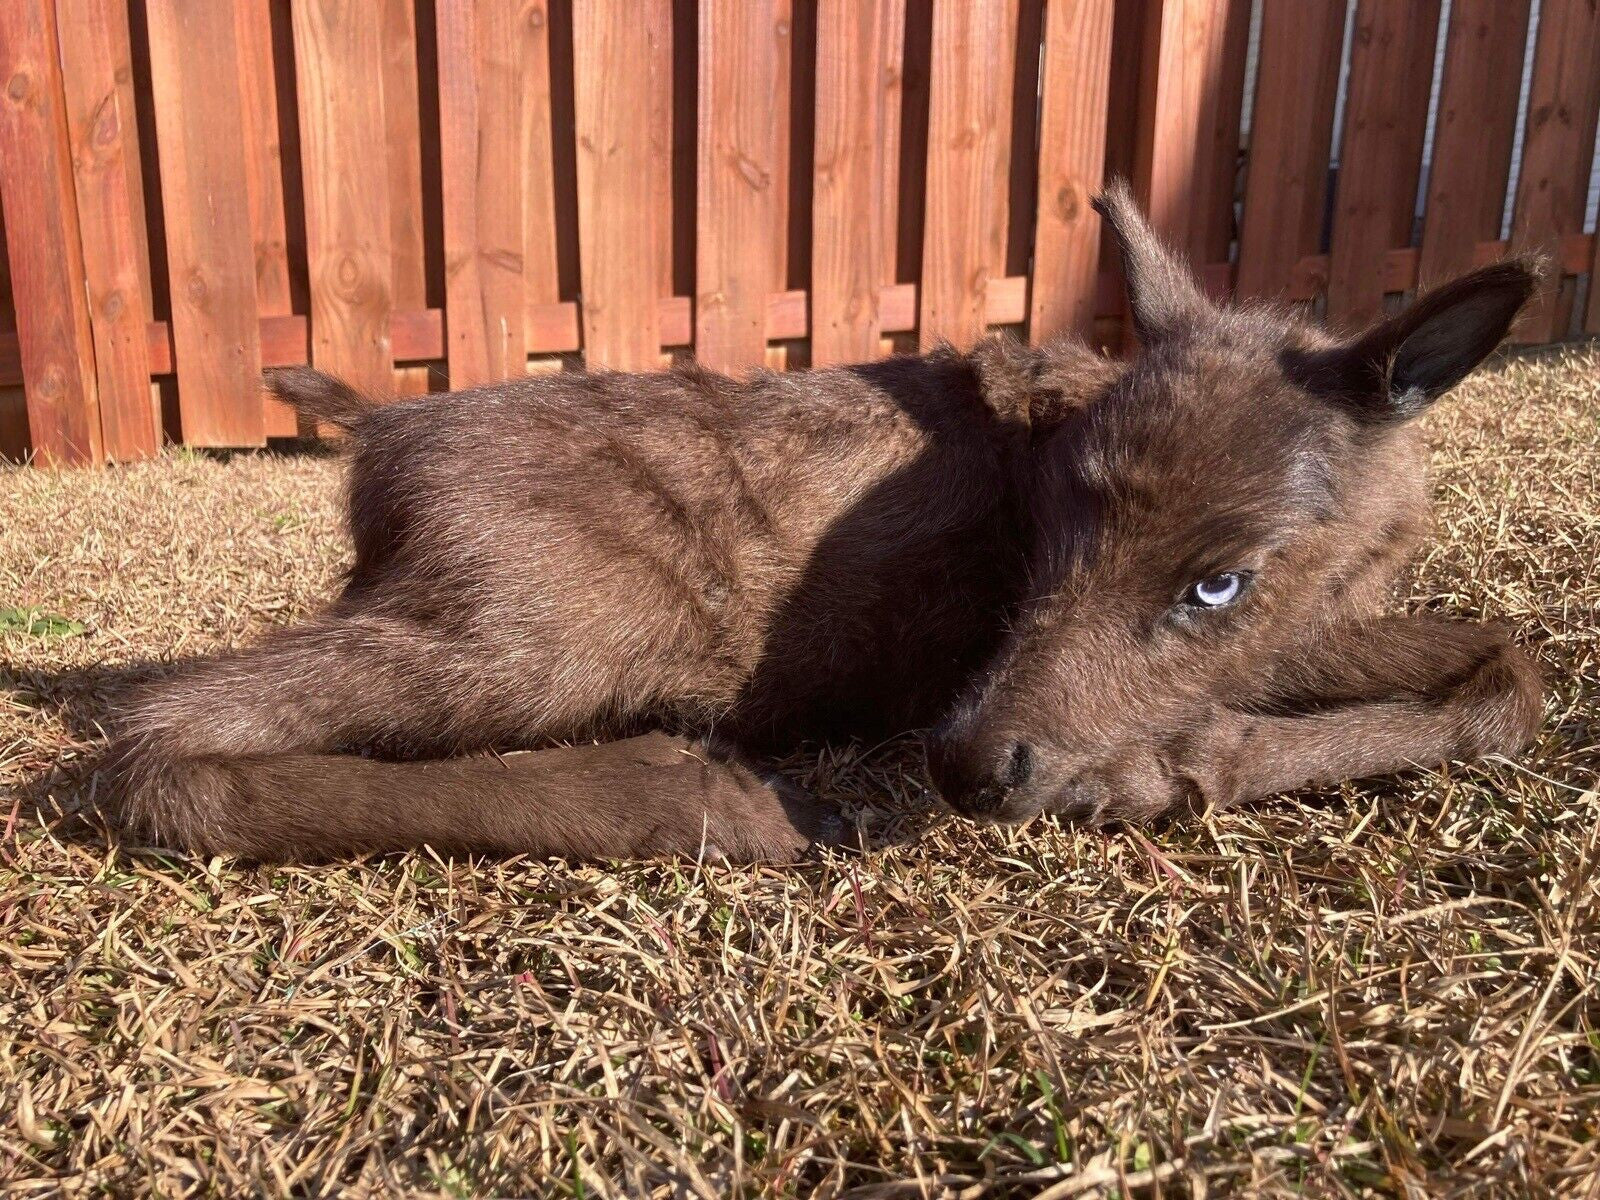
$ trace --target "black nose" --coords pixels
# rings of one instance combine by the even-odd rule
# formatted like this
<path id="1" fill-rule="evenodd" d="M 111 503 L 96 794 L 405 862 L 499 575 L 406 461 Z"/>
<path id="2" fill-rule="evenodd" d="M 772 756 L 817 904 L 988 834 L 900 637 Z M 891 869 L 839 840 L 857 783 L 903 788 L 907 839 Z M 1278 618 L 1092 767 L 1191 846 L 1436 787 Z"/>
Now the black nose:
<path id="1" fill-rule="evenodd" d="M 935 739 L 928 748 L 929 771 L 933 781 L 947 803 L 966 816 L 977 818 L 990 817 L 1001 811 L 1007 799 L 1031 778 L 1035 765 L 1035 753 L 1027 742 L 1016 742 L 1000 756 L 945 739 Z"/>

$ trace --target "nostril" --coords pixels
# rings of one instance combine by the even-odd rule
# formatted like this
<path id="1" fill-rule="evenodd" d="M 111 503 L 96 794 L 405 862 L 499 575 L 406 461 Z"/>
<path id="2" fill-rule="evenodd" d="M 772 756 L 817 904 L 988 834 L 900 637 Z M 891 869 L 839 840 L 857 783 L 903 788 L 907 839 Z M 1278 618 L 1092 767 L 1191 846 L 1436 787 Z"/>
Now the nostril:
<path id="1" fill-rule="evenodd" d="M 1020 741 L 1013 747 L 1001 778 L 1005 788 L 1012 789 L 1023 787 L 1031 777 L 1035 766 L 1035 755 L 1030 744 Z"/>
<path id="2" fill-rule="evenodd" d="M 931 781 L 947 803 L 968 817 L 984 818 L 1000 811 L 1014 792 L 1026 785 L 1035 772 L 1037 756 L 1031 745 L 1023 742 L 1012 744 L 998 756 L 991 750 L 986 753 L 971 744 L 935 737 L 927 743 L 927 760 Z"/>

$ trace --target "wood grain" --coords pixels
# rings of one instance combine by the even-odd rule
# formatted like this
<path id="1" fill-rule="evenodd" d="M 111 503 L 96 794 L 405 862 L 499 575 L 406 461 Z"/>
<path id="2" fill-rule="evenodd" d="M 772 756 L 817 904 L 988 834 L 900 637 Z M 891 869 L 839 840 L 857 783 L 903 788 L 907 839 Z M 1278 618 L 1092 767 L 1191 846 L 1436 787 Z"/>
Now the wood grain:
<path id="1" fill-rule="evenodd" d="M 168 262 L 179 405 L 183 440 L 202 447 L 262 445 L 265 437 L 260 389 L 259 319 L 239 83 L 235 16 L 231 7 L 200 0 L 149 0 L 147 11 Z"/>
<path id="2" fill-rule="evenodd" d="M 887 23 L 884 12 L 867 0 L 819 0 L 816 29 L 816 91 L 811 288 L 811 357 L 813 365 L 864 361 L 878 356 L 881 331 L 878 313 L 884 274 L 885 213 L 882 142 L 886 108 L 891 99 L 887 44 L 898 31 Z"/>
<path id="3" fill-rule="evenodd" d="M 311 362 L 374 396 L 387 396 L 393 385 L 390 333 L 392 258 L 383 84 L 384 66 L 378 23 L 353 19 L 345 0 L 294 0 L 293 9 L 311 296 Z"/>
<path id="4" fill-rule="evenodd" d="M 119 21 L 125 28 L 126 10 L 117 0 L 57 0 L 58 39 L 91 326 L 104 456 L 117 461 L 148 457 L 160 448 L 160 432 L 152 405 L 146 331 L 149 320 L 148 279 L 140 274 L 140 249 L 146 238 L 135 213 L 143 213 L 129 191 L 136 178 L 126 163 L 137 137 L 132 110 L 124 107 L 124 93 L 118 82 L 132 71 L 124 39 L 115 35 Z"/>
<path id="5" fill-rule="evenodd" d="M 11 281 L 16 295 L 16 331 L 33 453 L 46 466 L 100 462 L 103 450 L 90 316 L 83 286 L 84 274 L 64 93 L 58 56 L 54 5 L 40 0 L 0 4 L 0 205 L 4 206 Z"/>
<path id="6" fill-rule="evenodd" d="M 294 311 L 289 266 L 277 84 L 279 67 L 276 61 L 270 0 L 239 0 L 236 6 L 243 140 L 250 220 L 254 249 L 257 303 L 262 316 L 287 314 Z M 293 437 L 299 432 L 295 411 L 269 394 L 263 394 L 263 418 L 268 437 Z"/>
<path id="7" fill-rule="evenodd" d="M 560 294 L 552 114 L 550 25 L 547 0 L 523 0 L 518 15 L 520 46 L 520 90 L 522 97 L 523 273 L 526 304 L 530 315 L 536 306 L 558 303 Z"/>
<path id="8" fill-rule="evenodd" d="M 443 313 L 437 308 L 393 312 L 389 331 L 397 360 L 439 359 L 444 353 Z M 531 308 L 530 347 L 538 354 L 564 354 L 580 348 L 578 304 L 568 301 Z M 259 339 L 264 367 L 306 363 L 309 359 L 309 336 L 305 316 L 262 317 Z M 767 297 L 766 328 L 769 342 L 809 337 L 809 298 L 807 292 L 793 289 Z M 986 292 L 986 318 L 989 325 L 1015 325 L 1027 318 L 1029 281 L 1024 275 L 990 279 Z M 885 285 L 879 296 L 880 324 L 885 335 L 903 334 L 916 329 L 918 304 L 915 284 Z M 692 343 L 691 301 L 685 295 L 658 300 L 657 319 L 663 350 Z M 1326 288 L 1328 256 L 1310 254 L 1292 265 L 1286 298 L 1295 302 L 1313 299 Z M 1419 249 L 1409 247 L 1389 250 L 1384 257 L 1383 276 L 1386 293 L 1406 292 L 1418 286 Z M 1598 240 L 1592 233 L 1563 236 L 1553 266 L 1567 276 L 1590 270 Z M 1100 270 L 1096 282 L 1097 334 L 1121 314 L 1121 286 L 1117 272 Z M 158 376 L 171 371 L 172 353 L 170 324 L 157 320 L 148 326 L 147 339 L 151 368 Z M 0 388 L 15 388 L 23 381 L 16 333 L 0 329 Z M 1233 266 L 1223 261 L 1199 268 L 1201 284 L 1211 294 L 1225 295 L 1231 288 Z M 1508 240 L 1479 241 L 1472 254 L 1474 267 L 1497 262 L 1511 253 Z"/>
<path id="9" fill-rule="evenodd" d="M 1056 0 L 1047 7 L 1043 55 L 1042 104 L 1035 246 L 1028 338 L 1036 345 L 1066 334 L 1089 335 L 1096 310 L 1101 224 L 1089 201 L 1103 184 L 1114 6 L 1114 0 Z"/>
<path id="10" fill-rule="evenodd" d="M 1414 0 L 1400 5 L 1383 0 L 1362 0 L 1356 11 L 1333 222 L 1326 313 L 1332 323 L 1355 327 L 1375 320 L 1383 314 L 1383 256 L 1389 248 L 1409 244 L 1420 168 L 1440 0 Z"/>
<path id="11" fill-rule="evenodd" d="M 665 169 L 652 134 L 652 62 L 670 58 L 671 12 L 662 0 L 653 0 L 641 16 L 638 6 L 617 0 L 581 0 L 573 10 L 574 76 L 583 340 L 589 366 L 641 371 L 657 366 L 662 342 L 658 324 L 658 237 L 666 236 L 659 221 L 657 172 Z"/>
<path id="12" fill-rule="evenodd" d="M 438 7 L 438 42 L 446 287 L 446 317 L 451 387 L 462 388 L 525 374 L 527 316 L 523 286 L 522 109 L 518 72 L 517 0 L 483 0 L 475 6 L 447 4 Z"/>
<path id="13" fill-rule="evenodd" d="M 883 110 L 881 115 L 880 164 L 882 224 L 880 284 L 885 286 L 895 283 L 897 278 L 898 226 L 900 202 L 900 171 L 902 112 L 904 101 L 906 18 L 905 0 L 881 0 L 879 7 L 882 26 L 883 82 Z"/>
<path id="14" fill-rule="evenodd" d="M 1280 297 L 1288 290 L 1297 261 L 1318 249 L 1324 214 L 1330 150 L 1345 12 L 1344 0 L 1263 0 L 1257 80 L 1239 242 L 1237 290 L 1244 297 Z"/>
<path id="15" fill-rule="evenodd" d="M 1596 131 L 1596 115 L 1600 94 L 1600 8 L 1590 0 L 1546 0 L 1542 5 L 1529 94 L 1521 167 L 1514 204 L 1511 243 L 1518 252 L 1552 253 L 1566 235 L 1581 232 L 1589 163 Z M 1560 279 L 1550 278 L 1521 316 L 1513 335 L 1520 341 L 1545 343 L 1566 333 Z"/>
<path id="16" fill-rule="evenodd" d="M 780 35 L 776 0 L 700 0 L 699 125 L 695 322 L 697 359 L 714 370 L 736 370 L 761 365 L 765 360 L 764 305 L 774 282 L 773 240 L 778 236 L 778 128 L 774 99 Z"/>
<path id="17" fill-rule="evenodd" d="M 1421 242 L 1420 272 L 1424 285 L 1444 281 L 1471 268 L 1475 244 L 1499 235 L 1517 115 L 1518 97 L 1529 17 L 1529 0 L 1454 0 L 1448 29 Z"/>
<path id="18" fill-rule="evenodd" d="M 390 229 L 391 299 L 396 310 L 423 309 L 427 304 L 426 256 L 422 177 L 423 136 L 421 126 L 417 30 L 415 20 L 415 0 L 381 0 L 382 10 L 383 101 L 387 158 Z"/>
<path id="19" fill-rule="evenodd" d="M 395 310 L 418 310 L 428 306 L 428 257 L 426 207 L 423 183 L 424 146 L 431 158 L 438 139 L 423 134 L 422 91 L 419 73 L 419 40 L 414 0 L 382 0 L 383 103 L 386 134 L 390 226 L 391 300 Z M 399 395 L 418 395 L 431 389 L 431 372 L 428 366 L 395 366 L 393 387 Z"/>
<path id="20" fill-rule="evenodd" d="M 1249 5 L 1239 0 L 1149 0 L 1144 35 L 1146 40 L 1133 171 L 1135 192 L 1146 200 L 1150 222 L 1172 243 L 1201 263 L 1225 255 L 1231 237 L 1232 199 L 1238 141 L 1238 113 L 1243 81 L 1242 37 L 1248 32 Z"/>
<path id="21" fill-rule="evenodd" d="M 925 221 L 923 245 L 919 344 L 926 350 L 944 340 L 966 347 L 980 338 L 986 330 L 985 295 L 995 265 L 1004 260 L 1011 96 L 1009 82 L 1014 59 L 1018 10 L 1016 0 L 972 0 L 965 4 L 937 4 L 933 14 Z"/>

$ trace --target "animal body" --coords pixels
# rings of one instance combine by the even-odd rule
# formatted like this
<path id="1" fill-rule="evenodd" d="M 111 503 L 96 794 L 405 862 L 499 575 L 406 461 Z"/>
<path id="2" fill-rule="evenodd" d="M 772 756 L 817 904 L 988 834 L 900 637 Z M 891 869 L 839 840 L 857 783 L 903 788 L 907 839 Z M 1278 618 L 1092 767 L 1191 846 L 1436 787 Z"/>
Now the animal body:
<path id="1" fill-rule="evenodd" d="M 1428 528 L 1423 450 L 1412 420 L 1495 348 L 1535 283 L 1528 263 L 1497 263 L 1448 284 L 1359 336 L 1341 339 L 1274 310 L 1218 308 L 1115 186 L 1098 204 L 1120 242 L 1139 352 L 1120 364 L 1073 343 L 1035 350 L 1005 341 L 836 369 L 735 380 L 693 368 L 660 374 L 558 375 L 378 407 L 314 370 L 278 373 L 272 386 L 305 417 L 347 429 L 353 563 L 344 591 L 323 613 L 236 653 L 189 662 L 132 701 L 110 756 L 127 821 L 142 835 L 197 850 L 297 859 L 429 844 L 445 850 L 616 857 L 679 853 L 780 859 L 841 835 L 832 811 L 762 770 L 770 755 L 810 738 L 874 737 L 927 727 L 931 777 L 948 803 L 974 819 L 1017 821 L 1047 810 L 1089 821 L 1140 819 L 1184 805 L 1225 805 L 1293 787 L 1518 749 L 1541 719 L 1540 683 L 1530 661 L 1493 626 L 1384 612 L 1393 579 Z"/>

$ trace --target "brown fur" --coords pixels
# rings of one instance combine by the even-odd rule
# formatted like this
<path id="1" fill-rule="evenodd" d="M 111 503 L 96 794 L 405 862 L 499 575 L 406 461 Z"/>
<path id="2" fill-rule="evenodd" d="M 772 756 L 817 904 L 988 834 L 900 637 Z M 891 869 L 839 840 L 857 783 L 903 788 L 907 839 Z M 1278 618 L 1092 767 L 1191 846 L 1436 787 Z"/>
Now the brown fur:
<path id="1" fill-rule="evenodd" d="M 1229 804 L 1289 787 L 1520 747 L 1540 719 L 1539 683 L 1528 661 L 1491 627 L 1380 615 L 1391 581 L 1427 528 L 1422 452 L 1409 420 L 1492 350 L 1532 287 L 1526 264 L 1486 267 L 1349 343 L 1272 312 L 1216 310 L 1117 189 L 1101 203 L 1122 243 L 1142 353 L 1123 367 L 1072 343 L 1035 351 L 1005 341 L 848 368 L 733 380 L 703 371 L 544 377 L 378 408 L 313 370 L 279 372 L 272 386 L 303 414 L 350 430 L 349 518 L 356 556 L 345 591 L 324 614 L 236 654 L 193 662 L 134 702 L 113 752 L 128 819 L 139 832 L 183 847 L 297 858 L 429 843 L 449 849 L 605 856 L 711 852 L 738 858 L 785 857 L 840 834 L 827 809 L 762 775 L 750 764 L 808 737 L 874 736 L 935 725 L 929 764 L 946 799 L 969 815 L 1014 821 L 1046 809 L 1093 819 L 1145 816 L 1189 803 Z M 1197 610 L 1186 588 L 1222 571 L 1251 572 L 1251 584 L 1227 610 Z M 559 739 L 620 738 L 600 745 L 505 756 Z"/>

